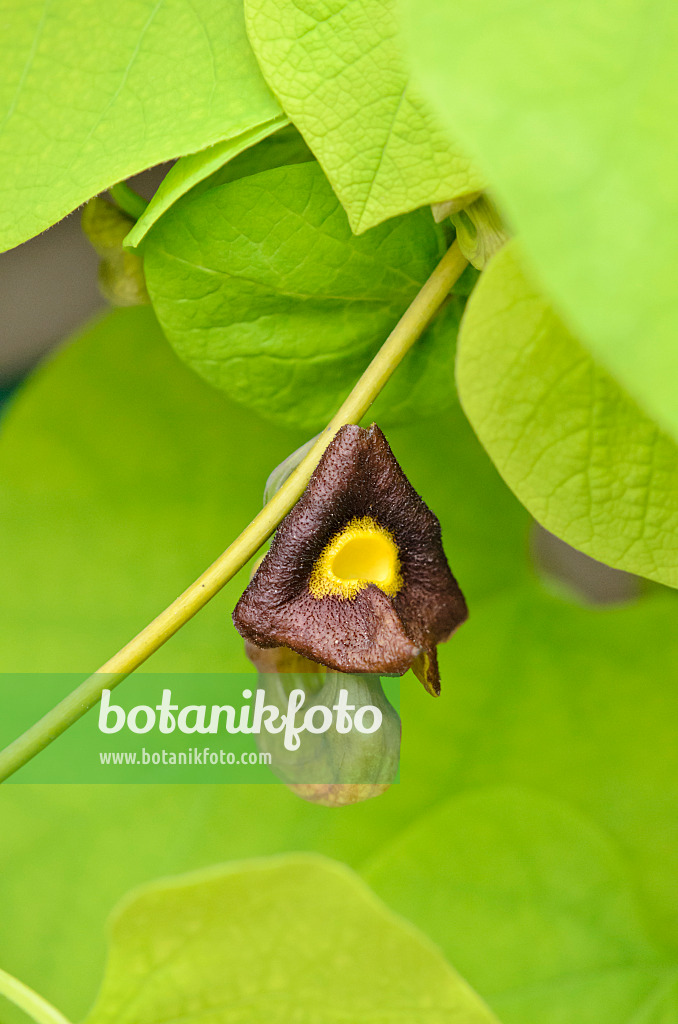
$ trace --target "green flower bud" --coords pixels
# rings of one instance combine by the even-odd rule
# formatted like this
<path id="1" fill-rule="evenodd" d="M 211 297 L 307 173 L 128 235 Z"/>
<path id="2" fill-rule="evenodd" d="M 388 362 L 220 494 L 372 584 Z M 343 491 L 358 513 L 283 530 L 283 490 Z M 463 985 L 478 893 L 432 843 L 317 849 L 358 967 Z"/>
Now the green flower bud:
<path id="1" fill-rule="evenodd" d="M 508 240 L 508 232 L 494 203 L 486 194 L 482 194 L 479 198 L 463 209 L 451 214 L 451 219 L 456 229 L 457 241 L 463 254 L 476 269 L 482 270 L 490 259 Z"/>
<path id="2" fill-rule="evenodd" d="M 149 303 L 141 257 L 134 252 L 125 250 L 122 243 L 135 221 L 113 204 L 97 196 L 85 205 L 82 215 L 81 222 L 84 233 L 101 259 L 99 267 L 99 287 L 104 297 L 114 305 L 130 306 Z"/>
<path id="3" fill-rule="evenodd" d="M 296 794 L 306 800 L 327 806 L 343 806 L 379 796 L 389 788 L 398 771 L 401 736 L 400 718 L 386 698 L 378 676 L 358 676 L 329 671 L 284 647 L 264 649 L 246 642 L 246 653 L 259 672 L 258 686 L 265 690 L 265 702 L 278 708 L 282 714 L 286 713 L 290 692 L 301 689 L 305 696 L 305 706 L 326 707 L 333 716 L 333 724 L 327 731 L 315 734 L 306 731 L 297 751 L 286 748 L 282 734 L 264 731 L 256 737 L 259 751 L 271 754 L 271 770 Z M 379 730 L 365 734 L 354 728 L 345 731 L 347 722 L 361 707 L 377 707 L 383 716 Z M 341 702 L 341 691 L 345 691 L 343 701 L 348 710 L 343 720 L 334 710 Z"/>
<path id="4" fill-rule="evenodd" d="M 457 199 L 432 204 L 431 208 L 434 219 L 436 223 L 440 223 L 474 202 L 482 195 L 482 192 L 477 191 L 455 198 Z"/>

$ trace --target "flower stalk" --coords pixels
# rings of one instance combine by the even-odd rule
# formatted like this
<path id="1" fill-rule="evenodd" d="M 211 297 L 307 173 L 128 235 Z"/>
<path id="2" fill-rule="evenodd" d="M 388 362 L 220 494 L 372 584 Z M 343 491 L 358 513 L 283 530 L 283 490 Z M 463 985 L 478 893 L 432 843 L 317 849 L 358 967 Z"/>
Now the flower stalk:
<path id="1" fill-rule="evenodd" d="M 16 1006 L 38 1024 L 71 1024 L 65 1016 L 41 996 L 22 982 L 0 968 L 0 995 Z"/>
<path id="2" fill-rule="evenodd" d="M 135 221 L 139 219 L 145 211 L 149 203 L 132 189 L 127 183 L 123 181 L 114 185 L 109 189 L 109 193 L 112 199 L 116 202 L 120 209 Z"/>

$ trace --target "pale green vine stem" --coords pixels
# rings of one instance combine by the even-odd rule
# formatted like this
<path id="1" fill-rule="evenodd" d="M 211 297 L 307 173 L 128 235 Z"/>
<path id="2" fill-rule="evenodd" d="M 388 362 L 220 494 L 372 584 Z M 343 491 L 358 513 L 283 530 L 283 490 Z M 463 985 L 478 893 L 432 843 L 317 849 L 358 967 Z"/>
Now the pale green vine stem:
<path id="1" fill-rule="evenodd" d="M 403 358 L 422 333 L 440 307 L 468 263 L 454 242 L 432 273 L 313 447 L 283 485 L 240 535 L 210 567 L 188 589 L 95 673 L 0 754 L 0 782 L 4 781 L 48 745 L 99 701 L 104 689 L 111 689 L 142 664 L 215 596 L 271 535 L 302 494 L 323 453 L 341 426 L 359 422 Z"/>
<path id="2" fill-rule="evenodd" d="M 70 1024 L 66 1017 L 42 997 L 16 978 L 0 969 L 0 995 L 4 997 L 22 1010 L 38 1024 Z"/>
<path id="3" fill-rule="evenodd" d="M 135 220 L 139 219 L 144 212 L 149 203 L 144 199 L 123 181 L 109 188 L 109 193 L 114 200 L 122 210 Z"/>

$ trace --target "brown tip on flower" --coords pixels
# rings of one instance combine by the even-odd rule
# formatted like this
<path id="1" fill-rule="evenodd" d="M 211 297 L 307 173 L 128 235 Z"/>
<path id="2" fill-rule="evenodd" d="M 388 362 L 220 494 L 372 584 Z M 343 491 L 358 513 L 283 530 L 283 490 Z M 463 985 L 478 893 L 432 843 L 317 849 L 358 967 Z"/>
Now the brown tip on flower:
<path id="1" fill-rule="evenodd" d="M 440 678 L 435 648 L 430 652 L 422 651 L 415 659 L 412 665 L 412 670 L 418 680 L 422 683 L 429 694 L 435 697 L 439 696 L 441 691 Z"/>
<path id="2" fill-rule="evenodd" d="M 401 675 L 412 666 L 430 693 L 438 695 L 440 684 L 435 649 L 468 617 L 464 598 L 448 567 L 442 546 L 439 522 L 408 482 L 380 429 L 374 424 L 367 430 L 350 425 L 341 428 L 323 455 L 302 497 L 282 522 L 270 548 L 235 609 L 233 620 L 242 637 L 261 647 L 287 646 L 305 657 L 341 672 Z"/>

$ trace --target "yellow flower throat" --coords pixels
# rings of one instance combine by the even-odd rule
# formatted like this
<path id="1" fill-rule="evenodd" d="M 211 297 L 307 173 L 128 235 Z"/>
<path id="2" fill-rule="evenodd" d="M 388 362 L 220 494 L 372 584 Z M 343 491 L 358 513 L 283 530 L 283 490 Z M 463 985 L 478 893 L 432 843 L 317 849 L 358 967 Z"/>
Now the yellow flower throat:
<path id="1" fill-rule="evenodd" d="M 352 518 L 342 530 L 335 535 L 322 551 L 313 569 L 309 582 L 309 588 L 312 595 L 318 599 L 328 596 L 337 596 L 343 599 L 352 599 L 372 582 L 388 595 L 393 596 L 400 590 L 402 583 L 397 545 L 391 533 L 369 516 Z"/>

